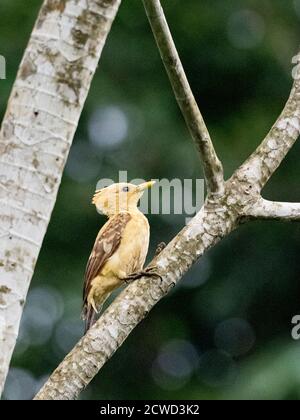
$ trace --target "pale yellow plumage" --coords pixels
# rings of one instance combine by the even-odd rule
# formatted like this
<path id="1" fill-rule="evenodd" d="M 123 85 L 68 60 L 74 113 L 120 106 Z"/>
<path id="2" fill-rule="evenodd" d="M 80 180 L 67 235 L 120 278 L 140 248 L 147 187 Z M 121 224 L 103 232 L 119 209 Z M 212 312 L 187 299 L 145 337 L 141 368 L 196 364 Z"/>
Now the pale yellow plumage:
<path id="1" fill-rule="evenodd" d="M 139 210 L 137 206 L 140 198 L 145 190 L 153 185 L 153 181 L 138 186 L 124 183 L 116 184 L 96 192 L 93 201 L 99 211 L 108 216 L 109 220 L 101 229 L 96 239 L 94 247 L 87 266 L 83 296 L 84 300 L 84 317 L 86 320 L 86 330 L 95 322 L 95 315 L 99 310 L 112 291 L 121 286 L 129 275 L 142 270 L 148 251 L 150 233 L 148 220 Z"/>

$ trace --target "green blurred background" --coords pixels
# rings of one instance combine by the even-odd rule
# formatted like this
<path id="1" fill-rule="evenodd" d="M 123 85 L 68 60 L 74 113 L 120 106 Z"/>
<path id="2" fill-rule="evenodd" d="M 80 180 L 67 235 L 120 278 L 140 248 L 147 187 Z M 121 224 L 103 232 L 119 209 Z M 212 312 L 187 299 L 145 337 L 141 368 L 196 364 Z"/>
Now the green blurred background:
<path id="1" fill-rule="evenodd" d="M 173 292 L 156 306 L 149 316 L 133 333 L 82 395 L 83 399 L 300 399 L 300 343 L 291 339 L 291 318 L 300 312 L 299 252 L 300 246 L 300 228 L 298 224 L 253 223 L 241 228 L 204 256 Z M 89 203 L 97 181 L 101 178 L 118 179 L 118 170 L 127 170 L 130 178 L 202 178 L 201 168 L 174 98 L 162 65 L 140 0 L 124 0 L 107 43 L 84 110 L 70 154 L 55 208 L 30 290 L 19 337 L 4 395 L 5 399 L 30 399 L 52 371 L 82 335 L 83 327 L 80 319 L 82 282 L 86 263 L 97 232 L 104 220 Z M 163 4 L 190 82 L 213 137 L 217 151 L 224 162 L 226 177 L 253 151 L 272 125 L 286 100 L 291 86 L 291 61 L 300 43 L 300 0 L 164 0 Z M 0 53 L 7 58 L 7 81 L 0 81 L 0 107 L 3 116 L 10 89 L 42 0 L 0 0 Z M 263 192 L 267 199 L 300 201 L 299 162 L 300 144 L 298 143 Z M 168 241 L 185 225 L 184 217 L 153 215 L 150 219 L 152 231 L 150 257 L 159 241 Z"/>

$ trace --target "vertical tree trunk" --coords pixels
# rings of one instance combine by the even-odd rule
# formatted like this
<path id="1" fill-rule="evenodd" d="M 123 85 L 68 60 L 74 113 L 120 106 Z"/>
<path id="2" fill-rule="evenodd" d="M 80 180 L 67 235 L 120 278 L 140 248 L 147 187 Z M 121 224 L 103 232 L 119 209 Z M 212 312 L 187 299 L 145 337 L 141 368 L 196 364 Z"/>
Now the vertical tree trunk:
<path id="1" fill-rule="evenodd" d="M 0 395 L 3 389 L 11 357 L 17 338 L 20 320 L 30 282 L 55 201 L 63 170 L 82 109 L 106 39 L 120 4 L 121 0 L 46 0 L 42 7 L 20 67 L 11 95 L 0 133 L 0 326 Z"/>

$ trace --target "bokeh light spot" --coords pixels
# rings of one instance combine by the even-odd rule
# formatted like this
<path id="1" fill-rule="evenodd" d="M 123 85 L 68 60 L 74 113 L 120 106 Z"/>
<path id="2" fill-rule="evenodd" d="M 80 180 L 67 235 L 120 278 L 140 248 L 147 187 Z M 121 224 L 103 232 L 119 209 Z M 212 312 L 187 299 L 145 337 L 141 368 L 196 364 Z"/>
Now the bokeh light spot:
<path id="1" fill-rule="evenodd" d="M 174 390 L 182 388 L 190 379 L 193 372 L 197 369 L 199 360 L 198 354 L 194 346 L 189 342 L 185 340 L 172 340 L 164 346 L 163 346 L 158 356 L 154 362 L 152 368 L 152 375 L 155 382 L 162 388 L 168 390 Z"/>
<path id="2" fill-rule="evenodd" d="M 236 12 L 231 15 L 228 21 L 227 31 L 229 40 L 234 47 L 242 49 L 249 49 L 255 47 L 263 41 L 265 33 L 265 24 L 264 20 L 261 15 L 253 11 L 249 10 L 241 10 Z"/>
<path id="3" fill-rule="evenodd" d="M 222 323 L 216 328 L 215 335 L 215 344 L 218 348 L 223 350 L 227 352 L 233 356 L 240 356 L 245 354 L 249 352 L 253 347 L 256 339 L 254 331 L 250 324 L 246 320 L 240 319 L 229 319 Z"/>
<path id="4" fill-rule="evenodd" d="M 31 400 L 34 396 L 38 389 L 38 385 L 37 382 L 31 374 L 27 371 L 23 369 L 17 368 L 12 368 L 9 372 L 6 382 L 4 393 L 4 399 L 9 400 Z"/>
<path id="5" fill-rule="evenodd" d="M 219 350 L 213 350 L 206 353 L 200 358 L 199 367 L 199 379 L 204 383 L 210 386 L 215 387 L 220 387 L 228 385 L 232 385 L 236 378 L 238 372 L 236 363 L 233 360 L 227 353 Z"/>
<path id="6" fill-rule="evenodd" d="M 54 325 L 63 315 L 64 307 L 62 296 L 56 289 L 49 287 L 36 287 L 29 292 L 25 309 L 23 314 L 20 331 L 21 331 L 18 342 L 19 349 L 18 352 L 21 353 L 26 350 L 29 345 L 41 345 L 46 343 L 51 336 Z"/>
<path id="7" fill-rule="evenodd" d="M 114 106 L 105 106 L 97 109 L 91 116 L 88 126 L 89 137 L 92 144 L 97 147 L 102 149 L 105 148 L 113 148 L 120 145 L 127 137 L 129 128 L 129 123 L 126 115 L 121 108 Z"/>
<path id="8" fill-rule="evenodd" d="M 66 319 L 61 321 L 58 325 L 55 331 L 55 344 L 56 350 L 58 350 L 63 354 L 68 353 L 81 337 L 83 334 L 83 325 L 82 321 L 78 318 L 74 319 Z"/>

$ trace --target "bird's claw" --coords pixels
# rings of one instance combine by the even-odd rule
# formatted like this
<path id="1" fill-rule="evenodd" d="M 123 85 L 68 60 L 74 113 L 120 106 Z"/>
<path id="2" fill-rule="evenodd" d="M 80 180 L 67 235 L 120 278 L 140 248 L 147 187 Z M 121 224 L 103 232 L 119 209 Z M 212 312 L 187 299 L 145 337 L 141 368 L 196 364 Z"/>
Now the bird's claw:
<path id="1" fill-rule="evenodd" d="M 125 283 L 128 284 L 133 281 L 136 280 L 137 280 L 143 277 L 155 277 L 160 278 L 161 281 L 163 281 L 163 279 L 161 275 L 157 272 L 157 268 L 155 267 L 148 267 L 146 269 L 136 273 L 133 273 L 128 276 L 124 279 Z"/>
<path id="2" fill-rule="evenodd" d="M 155 255 L 155 257 L 159 255 L 163 250 L 166 246 L 166 243 L 164 242 L 162 242 L 158 244 L 156 248 Z"/>

